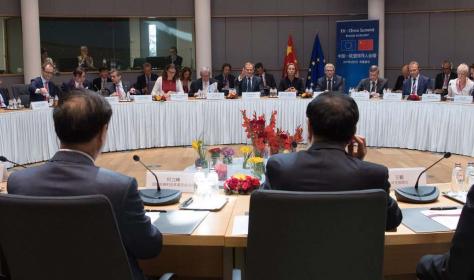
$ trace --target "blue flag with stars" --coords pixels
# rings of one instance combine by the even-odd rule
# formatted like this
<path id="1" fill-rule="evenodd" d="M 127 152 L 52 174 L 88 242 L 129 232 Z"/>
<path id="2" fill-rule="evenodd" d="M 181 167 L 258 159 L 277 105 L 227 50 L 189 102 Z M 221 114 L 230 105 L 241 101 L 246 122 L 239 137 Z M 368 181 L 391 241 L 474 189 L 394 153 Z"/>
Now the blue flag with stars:
<path id="1" fill-rule="evenodd" d="M 316 86 L 318 78 L 322 77 L 324 74 L 325 59 L 319 38 L 319 34 L 317 33 L 314 41 L 312 53 L 310 63 L 308 70 L 308 74 L 306 82 L 306 88 L 310 88 L 310 89 L 314 90 Z"/>

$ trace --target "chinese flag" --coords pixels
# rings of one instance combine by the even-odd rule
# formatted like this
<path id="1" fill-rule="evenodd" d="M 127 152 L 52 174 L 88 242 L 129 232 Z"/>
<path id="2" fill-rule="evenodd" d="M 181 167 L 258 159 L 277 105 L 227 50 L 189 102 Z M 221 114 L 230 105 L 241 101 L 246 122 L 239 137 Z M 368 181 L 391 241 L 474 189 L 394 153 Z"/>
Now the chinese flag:
<path id="1" fill-rule="evenodd" d="M 298 62 L 296 56 L 296 54 L 293 42 L 292 37 L 293 36 L 289 35 L 286 50 L 284 61 L 283 69 L 282 73 L 282 77 L 284 77 L 286 76 L 287 66 L 289 63 L 294 63 L 296 67 L 297 74 L 299 69 L 298 64 Z"/>
<path id="2" fill-rule="evenodd" d="M 374 43 L 373 39 L 360 39 L 362 40 L 358 40 L 358 51 L 373 51 L 374 47 Z"/>

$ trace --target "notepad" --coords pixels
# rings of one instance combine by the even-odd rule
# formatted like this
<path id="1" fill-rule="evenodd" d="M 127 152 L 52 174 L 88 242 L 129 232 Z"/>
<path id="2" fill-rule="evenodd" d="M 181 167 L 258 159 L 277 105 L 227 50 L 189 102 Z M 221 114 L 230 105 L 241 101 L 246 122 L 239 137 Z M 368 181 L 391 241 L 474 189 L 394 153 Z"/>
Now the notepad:
<path id="1" fill-rule="evenodd" d="M 234 218 L 234 222 L 232 231 L 232 235 L 247 235 L 248 233 L 249 217 L 248 215 L 245 215 L 241 216 L 235 216 Z"/>
<path id="2" fill-rule="evenodd" d="M 151 220 L 153 225 L 155 225 L 162 233 L 167 234 L 178 234 L 189 235 L 193 233 L 193 232 L 206 217 L 209 212 L 207 211 L 184 211 L 176 210 L 164 213 L 156 212 L 147 212 L 146 214 Z"/>
<path id="3" fill-rule="evenodd" d="M 199 210 L 214 211 L 218 211 L 224 207 L 227 203 L 228 202 L 228 198 L 223 196 L 216 196 L 211 198 L 203 200 L 201 199 L 193 199 L 192 203 L 188 204 L 185 205 L 184 203 L 180 205 L 180 209 L 185 210 Z"/>
<path id="4" fill-rule="evenodd" d="M 427 210 L 421 211 L 421 213 L 451 230 L 455 230 L 459 221 L 462 209 L 458 208 L 459 209 L 451 210 Z"/>

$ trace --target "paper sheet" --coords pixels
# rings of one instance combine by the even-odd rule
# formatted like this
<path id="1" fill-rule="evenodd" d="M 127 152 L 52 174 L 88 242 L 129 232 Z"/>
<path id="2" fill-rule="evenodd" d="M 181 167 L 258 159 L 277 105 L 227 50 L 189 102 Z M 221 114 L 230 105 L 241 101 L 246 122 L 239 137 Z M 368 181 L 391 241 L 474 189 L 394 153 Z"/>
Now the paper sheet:
<path id="1" fill-rule="evenodd" d="M 150 219 L 152 224 L 156 222 L 156 219 L 157 221 L 160 215 L 160 212 L 147 212 L 145 213 Z"/>
<path id="2" fill-rule="evenodd" d="M 235 216 L 234 221 L 232 233 L 232 235 L 247 235 L 248 233 L 249 216 L 248 215 L 244 215 L 242 216 Z"/>
<path id="3" fill-rule="evenodd" d="M 421 211 L 421 213 L 435 221 L 450 229 L 451 230 L 455 230 L 459 221 L 460 216 L 462 209 L 463 208 L 457 208 L 459 209 L 451 210 L 427 210 Z"/>

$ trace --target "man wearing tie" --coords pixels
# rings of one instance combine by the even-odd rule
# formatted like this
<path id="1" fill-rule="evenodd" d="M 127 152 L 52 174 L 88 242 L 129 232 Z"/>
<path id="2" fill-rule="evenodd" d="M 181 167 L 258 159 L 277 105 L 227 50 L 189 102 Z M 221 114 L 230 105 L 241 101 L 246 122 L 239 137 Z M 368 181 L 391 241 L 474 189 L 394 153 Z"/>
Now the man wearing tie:
<path id="1" fill-rule="evenodd" d="M 214 92 L 218 90 L 217 85 L 217 81 L 214 79 L 210 78 L 210 69 L 207 67 L 202 67 L 200 71 L 200 77 L 199 79 L 192 82 L 190 88 L 190 96 L 197 96 L 198 91 L 209 92 Z"/>
<path id="2" fill-rule="evenodd" d="M 143 74 L 137 77 L 137 81 L 135 85 L 135 87 L 142 95 L 150 94 L 151 92 L 152 86 L 150 89 L 150 82 L 156 81 L 159 75 L 152 73 L 152 67 L 150 63 L 144 63 L 143 66 Z"/>
<path id="3" fill-rule="evenodd" d="M 420 74 L 419 65 L 417 61 L 412 61 L 409 65 L 409 72 L 410 76 L 409 79 L 405 80 L 403 84 L 403 96 L 414 96 L 408 99 L 414 100 L 418 100 L 418 96 L 423 95 L 427 90 L 432 88 L 431 81 L 429 77 L 424 76 Z"/>
<path id="4" fill-rule="evenodd" d="M 380 78 L 379 75 L 379 71 L 378 66 L 374 65 L 372 65 L 369 69 L 369 77 L 361 80 L 356 88 L 358 92 L 359 91 L 367 91 L 369 92 L 371 97 L 379 97 L 383 94 L 383 90 L 388 88 L 387 87 L 388 83 L 387 79 Z"/>
<path id="5" fill-rule="evenodd" d="M 448 92 L 449 81 L 457 78 L 457 74 L 456 73 L 452 71 L 452 66 L 451 62 L 445 60 L 442 64 L 442 72 L 438 74 L 437 75 L 435 79 L 435 91 L 436 93 L 440 93 L 444 95 L 446 95 Z"/>
<path id="6" fill-rule="evenodd" d="M 335 74 L 335 67 L 332 63 L 327 63 L 324 68 L 325 70 L 325 76 L 318 79 L 315 91 L 324 91 L 337 92 L 344 93 L 345 85 L 345 79 L 340 76 Z"/>
<path id="7" fill-rule="evenodd" d="M 64 82 L 61 87 L 63 92 L 68 92 L 73 90 L 74 89 L 90 89 L 92 88 L 92 84 L 86 79 L 86 73 L 83 69 L 79 68 L 78 68 L 73 71 L 73 78 L 68 82 Z"/>
<path id="8" fill-rule="evenodd" d="M 123 100 L 127 98 L 127 93 L 130 92 L 131 94 L 135 94 L 135 89 L 130 87 L 130 83 L 126 81 L 122 81 L 121 78 L 121 73 L 117 70 L 112 70 L 111 72 L 111 76 L 112 84 L 109 84 L 109 88 L 107 89 L 112 93 L 109 95 L 114 96 L 118 96 L 120 100 Z"/>
<path id="9" fill-rule="evenodd" d="M 255 68 L 257 75 L 261 78 L 264 89 L 272 88 L 276 88 L 276 83 L 273 75 L 270 74 L 265 71 L 263 64 L 259 62 L 260 63 L 256 63 Z"/>
<path id="10" fill-rule="evenodd" d="M 247 62 L 242 70 L 242 71 L 235 81 L 237 91 L 240 97 L 242 94 L 242 92 L 262 92 L 263 90 L 263 86 L 260 78 L 254 75 L 254 66 L 251 62 Z"/>
<path id="11" fill-rule="evenodd" d="M 228 90 L 231 88 L 234 88 L 234 84 L 235 78 L 231 73 L 232 72 L 232 68 L 230 64 L 226 63 L 224 63 L 222 67 L 222 74 L 219 75 L 214 78 L 218 81 L 218 87 L 219 91 Z"/>
<path id="12" fill-rule="evenodd" d="M 29 88 L 30 98 L 30 102 L 43 101 L 47 101 L 51 95 L 51 97 L 55 97 L 59 95 L 60 90 L 51 80 L 54 74 L 54 66 L 51 62 L 46 62 L 42 67 L 42 72 L 41 76 L 31 80 Z"/>
<path id="13" fill-rule="evenodd" d="M 99 70 L 99 77 L 93 80 L 93 86 L 94 90 L 99 91 L 105 90 L 107 89 L 106 85 L 108 84 L 106 83 L 111 83 L 112 81 L 109 76 L 109 72 L 108 68 L 104 67 L 101 67 Z"/>

